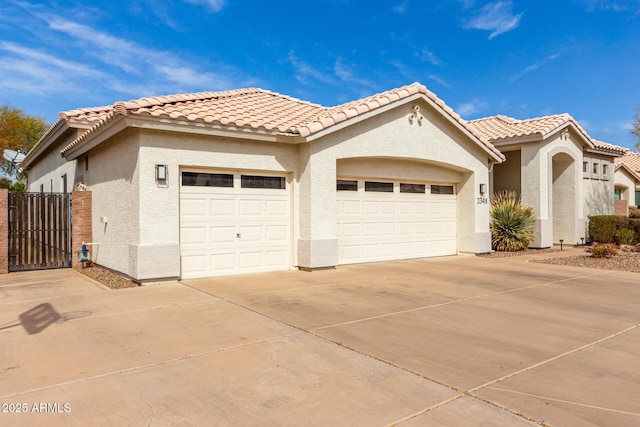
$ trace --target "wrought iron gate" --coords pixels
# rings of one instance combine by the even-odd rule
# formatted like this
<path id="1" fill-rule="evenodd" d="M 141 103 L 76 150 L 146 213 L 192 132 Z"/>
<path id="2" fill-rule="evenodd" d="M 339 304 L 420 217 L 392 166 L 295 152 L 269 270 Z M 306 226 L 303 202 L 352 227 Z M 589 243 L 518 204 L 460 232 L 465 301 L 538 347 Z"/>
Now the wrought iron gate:
<path id="1" fill-rule="evenodd" d="M 9 271 L 15 271 L 45 269 L 71 267 L 72 263 L 71 214 L 71 194 L 63 193 L 15 193 L 9 193 L 9 254 L 8 267 Z"/>

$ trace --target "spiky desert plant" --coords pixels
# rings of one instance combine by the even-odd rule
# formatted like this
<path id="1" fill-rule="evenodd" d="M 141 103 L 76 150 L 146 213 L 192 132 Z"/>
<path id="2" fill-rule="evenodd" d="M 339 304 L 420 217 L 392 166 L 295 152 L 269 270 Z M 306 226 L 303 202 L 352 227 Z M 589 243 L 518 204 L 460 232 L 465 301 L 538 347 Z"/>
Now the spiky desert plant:
<path id="1" fill-rule="evenodd" d="M 491 222 L 490 227 L 492 238 L 492 248 L 497 251 L 507 251 L 512 252 L 524 250 L 528 247 L 533 238 L 533 230 L 535 222 L 534 212 L 533 208 L 523 203 L 521 199 L 512 191 L 503 191 L 493 195 L 490 214 Z"/>

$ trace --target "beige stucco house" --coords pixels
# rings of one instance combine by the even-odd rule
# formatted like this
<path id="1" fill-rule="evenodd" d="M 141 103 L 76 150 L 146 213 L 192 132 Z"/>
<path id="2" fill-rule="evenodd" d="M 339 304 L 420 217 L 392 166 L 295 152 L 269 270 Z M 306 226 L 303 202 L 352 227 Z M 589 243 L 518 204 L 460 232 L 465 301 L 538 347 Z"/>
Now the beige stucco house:
<path id="1" fill-rule="evenodd" d="M 616 214 L 624 215 L 628 214 L 630 208 L 637 208 L 640 204 L 640 153 L 628 151 L 622 156 L 615 159 L 615 168 L 614 179 L 615 183 L 614 196 L 616 207 Z"/>
<path id="2" fill-rule="evenodd" d="M 107 106 L 65 112 L 27 156 L 22 166 L 29 170 L 29 191 L 67 191 L 80 183 L 93 193 L 93 261 L 144 282 L 300 268 L 314 269 L 352 263 L 490 251 L 488 188 L 491 168 L 504 160 L 504 155 L 425 87 L 417 83 L 338 106 L 329 108 L 259 89 L 246 89 L 146 98 Z M 569 130 L 573 142 L 568 149 L 550 147 L 537 158 L 548 157 L 561 165 L 567 159 L 580 163 L 584 153 L 607 162 L 610 156 L 600 152 L 573 126 Z M 585 190 L 574 184 L 565 187 L 579 192 L 573 196 L 578 221 L 585 217 L 585 208 L 577 205 Z M 520 149 L 525 159 L 535 155 L 525 143 Z M 517 162 L 513 151 L 507 161 Z"/>
<path id="3" fill-rule="evenodd" d="M 623 148 L 592 139 L 576 120 L 566 113 L 524 120 L 519 120 L 504 116 L 496 116 L 470 121 L 471 125 L 475 127 L 486 141 L 491 143 L 506 156 L 506 161 L 493 167 L 491 178 L 492 191 L 511 190 L 521 196 L 523 200 L 534 208 L 536 215 L 536 222 L 532 247 L 545 248 L 562 241 L 566 244 L 575 244 L 588 240 L 587 223 L 589 215 L 614 214 L 613 194 L 614 190 L 614 158 L 625 153 Z"/>

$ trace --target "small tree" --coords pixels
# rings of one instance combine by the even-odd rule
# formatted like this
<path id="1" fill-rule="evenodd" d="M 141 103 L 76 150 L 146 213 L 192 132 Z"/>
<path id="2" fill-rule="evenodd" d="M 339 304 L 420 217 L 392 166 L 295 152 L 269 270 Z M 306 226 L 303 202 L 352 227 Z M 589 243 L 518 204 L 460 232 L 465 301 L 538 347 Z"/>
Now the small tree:
<path id="1" fill-rule="evenodd" d="M 640 150 L 640 107 L 635 107 L 635 114 L 634 121 L 632 124 L 632 128 L 630 131 L 631 135 L 634 136 L 637 142 L 636 142 L 635 146 L 637 150 Z"/>
<path id="2" fill-rule="evenodd" d="M 48 127 L 47 123 L 41 117 L 28 115 L 22 111 L 7 104 L 0 105 L 0 155 L 5 149 L 9 149 L 24 153 L 28 152 L 44 133 Z M 25 181 L 26 177 L 18 172 L 13 164 L 1 157 L 0 164 L 0 171 L 7 175 L 17 177 L 19 181 Z"/>
<path id="3" fill-rule="evenodd" d="M 492 239 L 492 249 L 498 251 L 508 251 L 513 252 L 527 249 L 533 238 L 533 230 L 535 223 L 534 211 L 532 207 L 525 205 L 515 192 L 511 191 L 502 191 L 494 195 L 491 202 L 490 219 L 491 219 L 490 228 Z"/>

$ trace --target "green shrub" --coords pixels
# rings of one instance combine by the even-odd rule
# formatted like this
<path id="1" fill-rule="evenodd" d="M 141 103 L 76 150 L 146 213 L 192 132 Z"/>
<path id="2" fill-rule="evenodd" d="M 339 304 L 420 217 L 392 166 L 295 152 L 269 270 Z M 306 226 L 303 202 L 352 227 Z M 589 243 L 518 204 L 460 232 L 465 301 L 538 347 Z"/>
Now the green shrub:
<path id="1" fill-rule="evenodd" d="M 640 218 L 640 209 L 638 209 L 636 208 L 629 211 L 629 218 Z"/>
<path id="2" fill-rule="evenodd" d="M 504 191 L 493 195 L 490 214 L 491 222 L 490 227 L 492 238 L 492 248 L 497 251 L 517 251 L 526 250 L 533 239 L 533 229 L 535 220 L 533 208 L 522 203 L 521 199 L 516 196 L 515 192 Z"/>
<path id="3" fill-rule="evenodd" d="M 615 245 L 608 243 L 596 243 L 587 250 L 587 251 L 591 253 L 593 258 L 613 258 L 617 253 L 617 249 Z"/>
<path id="4" fill-rule="evenodd" d="M 628 228 L 623 228 L 616 231 L 616 243 L 620 245 L 632 245 L 636 244 L 638 240 L 638 236 L 635 230 Z"/>
<path id="5" fill-rule="evenodd" d="M 640 218 L 628 218 L 626 228 L 629 228 L 634 230 L 639 237 L 640 235 Z"/>
<path id="6" fill-rule="evenodd" d="M 589 233 L 592 240 L 603 243 L 614 243 L 616 240 L 616 232 L 619 227 L 620 217 L 613 215 L 598 215 L 598 216 L 589 216 Z"/>

